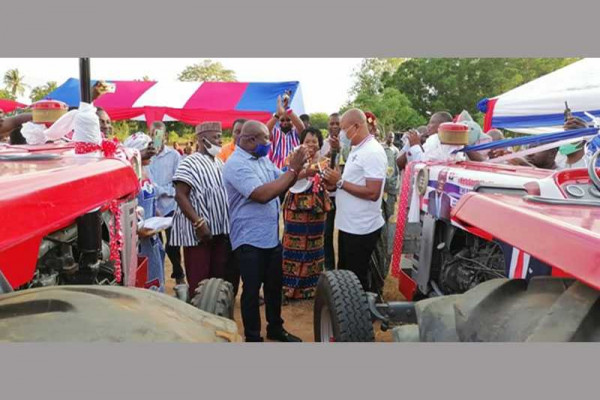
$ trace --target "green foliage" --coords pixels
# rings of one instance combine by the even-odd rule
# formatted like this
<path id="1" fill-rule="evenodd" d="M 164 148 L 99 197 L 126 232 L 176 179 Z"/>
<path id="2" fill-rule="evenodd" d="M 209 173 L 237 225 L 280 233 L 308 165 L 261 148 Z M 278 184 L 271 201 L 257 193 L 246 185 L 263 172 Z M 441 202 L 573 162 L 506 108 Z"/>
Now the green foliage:
<path id="1" fill-rule="evenodd" d="M 4 83 L 7 90 L 11 93 L 13 97 L 22 96 L 24 93 L 27 86 L 24 82 L 24 76 L 20 73 L 18 69 L 11 69 L 5 72 L 4 79 Z"/>
<path id="2" fill-rule="evenodd" d="M 404 130 L 424 124 L 427 121 L 413 109 L 411 104 L 407 97 L 395 88 L 385 88 L 381 94 L 370 95 L 362 93 L 358 95 L 352 104 L 346 108 L 357 107 L 365 111 L 370 111 L 377 117 L 379 125 L 382 134 L 390 131 Z"/>
<path id="3" fill-rule="evenodd" d="M 32 103 L 41 100 L 57 88 L 57 82 L 53 81 L 49 81 L 44 85 L 37 86 L 33 88 L 29 96 Z"/>
<path id="4" fill-rule="evenodd" d="M 201 63 L 188 66 L 179 74 L 178 79 L 181 81 L 199 81 L 212 82 L 216 81 L 229 82 L 237 81 L 235 71 L 226 69 L 220 62 L 214 62 L 210 59 L 206 59 Z"/>
<path id="5" fill-rule="evenodd" d="M 351 96 L 355 97 L 361 94 L 369 96 L 381 93 L 383 89 L 383 81 L 399 67 L 405 60 L 404 58 L 365 58 L 362 62 L 359 68 L 354 73 L 355 82 L 350 92 Z"/>
<path id="6" fill-rule="evenodd" d="M 177 132 L 173 131 L 169 131 L 167 140 L 168 144 L 172 144 L 179 141 L 179 137 L 180 138 Z"/>
<path id="7" fill-rule="evenodd" d="M 16 96 L 14 96 L 11 92 L 6 89 L 0 89 L 0 99 L 16 100 Z"/>
<path id="8" fill-rule="evenodd" d="M 422 115 L 427 115 L 432 112 L 445 110 L 455 115 L 466 109 L 475 119 L 478 113 L 477 104 L 482 98 L 491 97 L 498 95 L 543 75 L 565 66 L 577 60 L 573 58 L 457 58 L 414 58 L 406 61 L 399 66 L 395 73 L 382 78 L 384 87 L 393 87 L 406 95 L 416 110 Z"/>
<path id="9" fill-rule="evenodd" d="M 132 133 L 129 126 L 128 121 L 113 121 L 112 123 L 113 131 L 113 135 L 122 142 Z"/>
<path id="10" fill-rule="evenodd" d="M 320 130 L 327 129 L 329 117 L 328 114 L 321 112 L 317 112 L 319 113 L 314 113 L 310 114 L 310 122 L 311 126 L 315 127 L 315 128 Z"/>

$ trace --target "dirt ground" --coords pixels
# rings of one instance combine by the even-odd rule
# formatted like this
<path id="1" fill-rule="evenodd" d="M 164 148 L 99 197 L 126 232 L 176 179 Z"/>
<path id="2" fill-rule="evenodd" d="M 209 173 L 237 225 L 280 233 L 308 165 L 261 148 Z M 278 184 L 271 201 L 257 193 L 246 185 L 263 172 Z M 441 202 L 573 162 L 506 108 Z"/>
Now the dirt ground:
<path id="1" fill-rule="evenodd" d="M 305 342 L 314 342 L 313 321 L 313 300 L 299 300 L 290 302 L 289 304 L 282 307 L 282 316 L 285 329 L 299 337 Z M 386 301 L 393 301 L 404 300 L 398 289 L 398 283 L 396 279 L 391 276 L 388 276 L 385 283 L 384 290 L 384 297 Z M 167 256 L 165 264 L 166 288 L 167 294 L 174 295 L 173 288 L 175 284 L 174 280 L 170 278 L 172 270 L 172 266 Z M 240 309 L 240 300 L 241 286 L 234 307 L 234 318 L 238 326 L 240 332 L 243 336 L 243 327 Z M 391 331 L 383 332 L 379 329 L 378 323 L 375 327 L 375 340 L 378 342 L 388 342 L 392 341 Z M 266 338 L 266 325 L 264 311 L 264 306 L 261 306 L 261 312 L 263 336 Z M 337 255 L 337 231 L 333 242 L 336 243 L 335 250 Z M 395 219 L 391 219 L 391 225 L 395 227 Z M 280 232 L 284 231 L 281 226 Z"/>
<path id="2" fill-rule="evenodd" d="M 298 300 L 290 303 L 282 307 L 282 317 L 285 321 L 284 326 L 289 332 L 299 337 L 305 342 L 314 342 L 313 323 L 313 300 Z M 398 290 L 397 280 L 390 276 L 386 280 L 384 291 L 384 298 L 389 301 L 403 299 Z M 167 277 L 166 290 L 167 294 L 174 295 L 173 287 L 175 283 L 174 280 L 169 278 L 171 273 L 172 267 L 170 262 L 167 257 L 165 275 Z M 243 328 L 240 310 L 240 299 L 241 287 L 236 300 L 234 312 L 234 318 L 238 326 L 240 333 L 243 334 Z M 375 329 L 375 337 L 377 342 L 387 342 L 391 341 L 391 332 L 382 332 L 376 324 Z M 264 306 L 261 306 L 261 316 L 263 324 L 263 336 L 266 337 L 266 330 L 264 310 Z"/>

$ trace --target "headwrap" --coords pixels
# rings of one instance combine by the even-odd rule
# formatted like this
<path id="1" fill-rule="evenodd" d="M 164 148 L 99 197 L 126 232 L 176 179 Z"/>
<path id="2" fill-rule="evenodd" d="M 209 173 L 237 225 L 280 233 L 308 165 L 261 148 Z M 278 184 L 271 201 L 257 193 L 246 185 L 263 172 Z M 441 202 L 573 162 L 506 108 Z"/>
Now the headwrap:
<path id="1" fill-rule="evenodd" d="M 376 116 L 372 113 L 368 111 L 364 113 L 365 114 L 367 122 L 370 125 L 375 125 L 377 121 L 377 120 Z"/>
<path id="2" fill-rule="evenodd" d="M 137 132 L 130 136 L 124 141 L 123 145 L 128 148 L 137 149 L 135 150 L 141 151 L 145 150 L 152 141 L 152 140 L 149 136 L 142 132 Z"/>

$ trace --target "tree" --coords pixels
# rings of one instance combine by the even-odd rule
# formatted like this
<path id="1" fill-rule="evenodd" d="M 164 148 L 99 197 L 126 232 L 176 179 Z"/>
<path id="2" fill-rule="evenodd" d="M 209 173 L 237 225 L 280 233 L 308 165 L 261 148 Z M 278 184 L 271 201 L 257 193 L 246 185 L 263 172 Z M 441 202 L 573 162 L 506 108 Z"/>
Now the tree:
<path id="1" fill-rule="evenodd" d="M 345 109 L 352 107 L 356 107 L 366 111 L 372 112 L 377 118 L 382 135 L 386 132 L 398 130 L 404 130 L 422 125 L 427 121 L 416 111 L 412 107 L 411 103 L 407 97 L 398 90 L 394 88 L 385 88 L 381 94 L 370 95 L 366 93 L 359 94 L 353 102 L 347 105 Z"/>
<path id="2" fill-rule="evenodd" d="M 214 62 L 210 59 L 206 59 L 201 63 L 188 66 L 179 74 L 178 79 L 181 81 L 201 81 L 212 82 L 219 81 L 228 82 L 237 81 L 235 71 L 226 69 L 220 62 Z"/>
<path id="3" fill-rule="evenodd" d="M 380 93 L 383 89 L 383 79 L 392 74 L 397 70 L 398 66 L 402 64 L 405 60 L 404 58 L 365 58 L 362 62 L 359 68 L 353 74 L 355 81 L 353 86 L 350 91 L 351 98 L 354 98 L 360 94 L 369 95 L 374 95 Z"/>
<path id="4" fill-rule="evenodd" d="M 42 99 L 57 88 L 57 82 L 53 81 L 49 81 L 44 85 L 37 86 L 33 88 L 30 94 L 30 98 L 31 102 L 35 102 Z"/>
<path id="5" fill-rule="evenodd" d="M 18 69 L 10 69 L 5 73 L 4 77 L 4 81 L 7 90 L 11 93 L 13 97 L 22 96 L 24 93 L 27 86 L 24 82 L 24 76 L 20 73 Z"/>
<path id="6" fill-rule="evenodd" d="M 536 59 L 510 58 L 422 58 L 408 60 L 399 65 L 395 73 L 383 77 L 383 86 L 395 88 L 406 95 L 415 109 L 422 115 L 426 115 L 432 112 L 444 110 L 448 111 L 454 115 L 466 109 L 475 119 L 478 112 L 477 104 L 481 99 L 498 95 L 543 75 L 565 66 L 577 60 L 573 58 L 540 58 Z"/>
<path id="7" fill-rule="evenodd" d="M 0 89 L 0 99 L 16 100 L 16 96 L 12 95 L 12 93 L 6 89 Z"/>
<path id="8" fill-rule="evenodd" d="M 316 113 L 311 113 L 310 116 L 310 122 L 311 126 L 316 128 L 320 130 L 327 129 L 329 117 L 326 113 L 320 112 Z"/>

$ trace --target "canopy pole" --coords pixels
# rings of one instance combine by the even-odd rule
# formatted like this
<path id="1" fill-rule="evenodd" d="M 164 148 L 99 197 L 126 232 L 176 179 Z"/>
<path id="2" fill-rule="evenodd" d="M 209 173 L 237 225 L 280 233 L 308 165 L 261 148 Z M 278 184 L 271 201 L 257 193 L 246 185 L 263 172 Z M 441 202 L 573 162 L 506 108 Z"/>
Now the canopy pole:
<path id="1" fill-rule="evenodd" d="M 92 102 L 91 93 L 90 63 L 90 58 L 80 58 L 79 61 L 80 85 L 80 97 L 82 102 L 90 103 Z"/>

